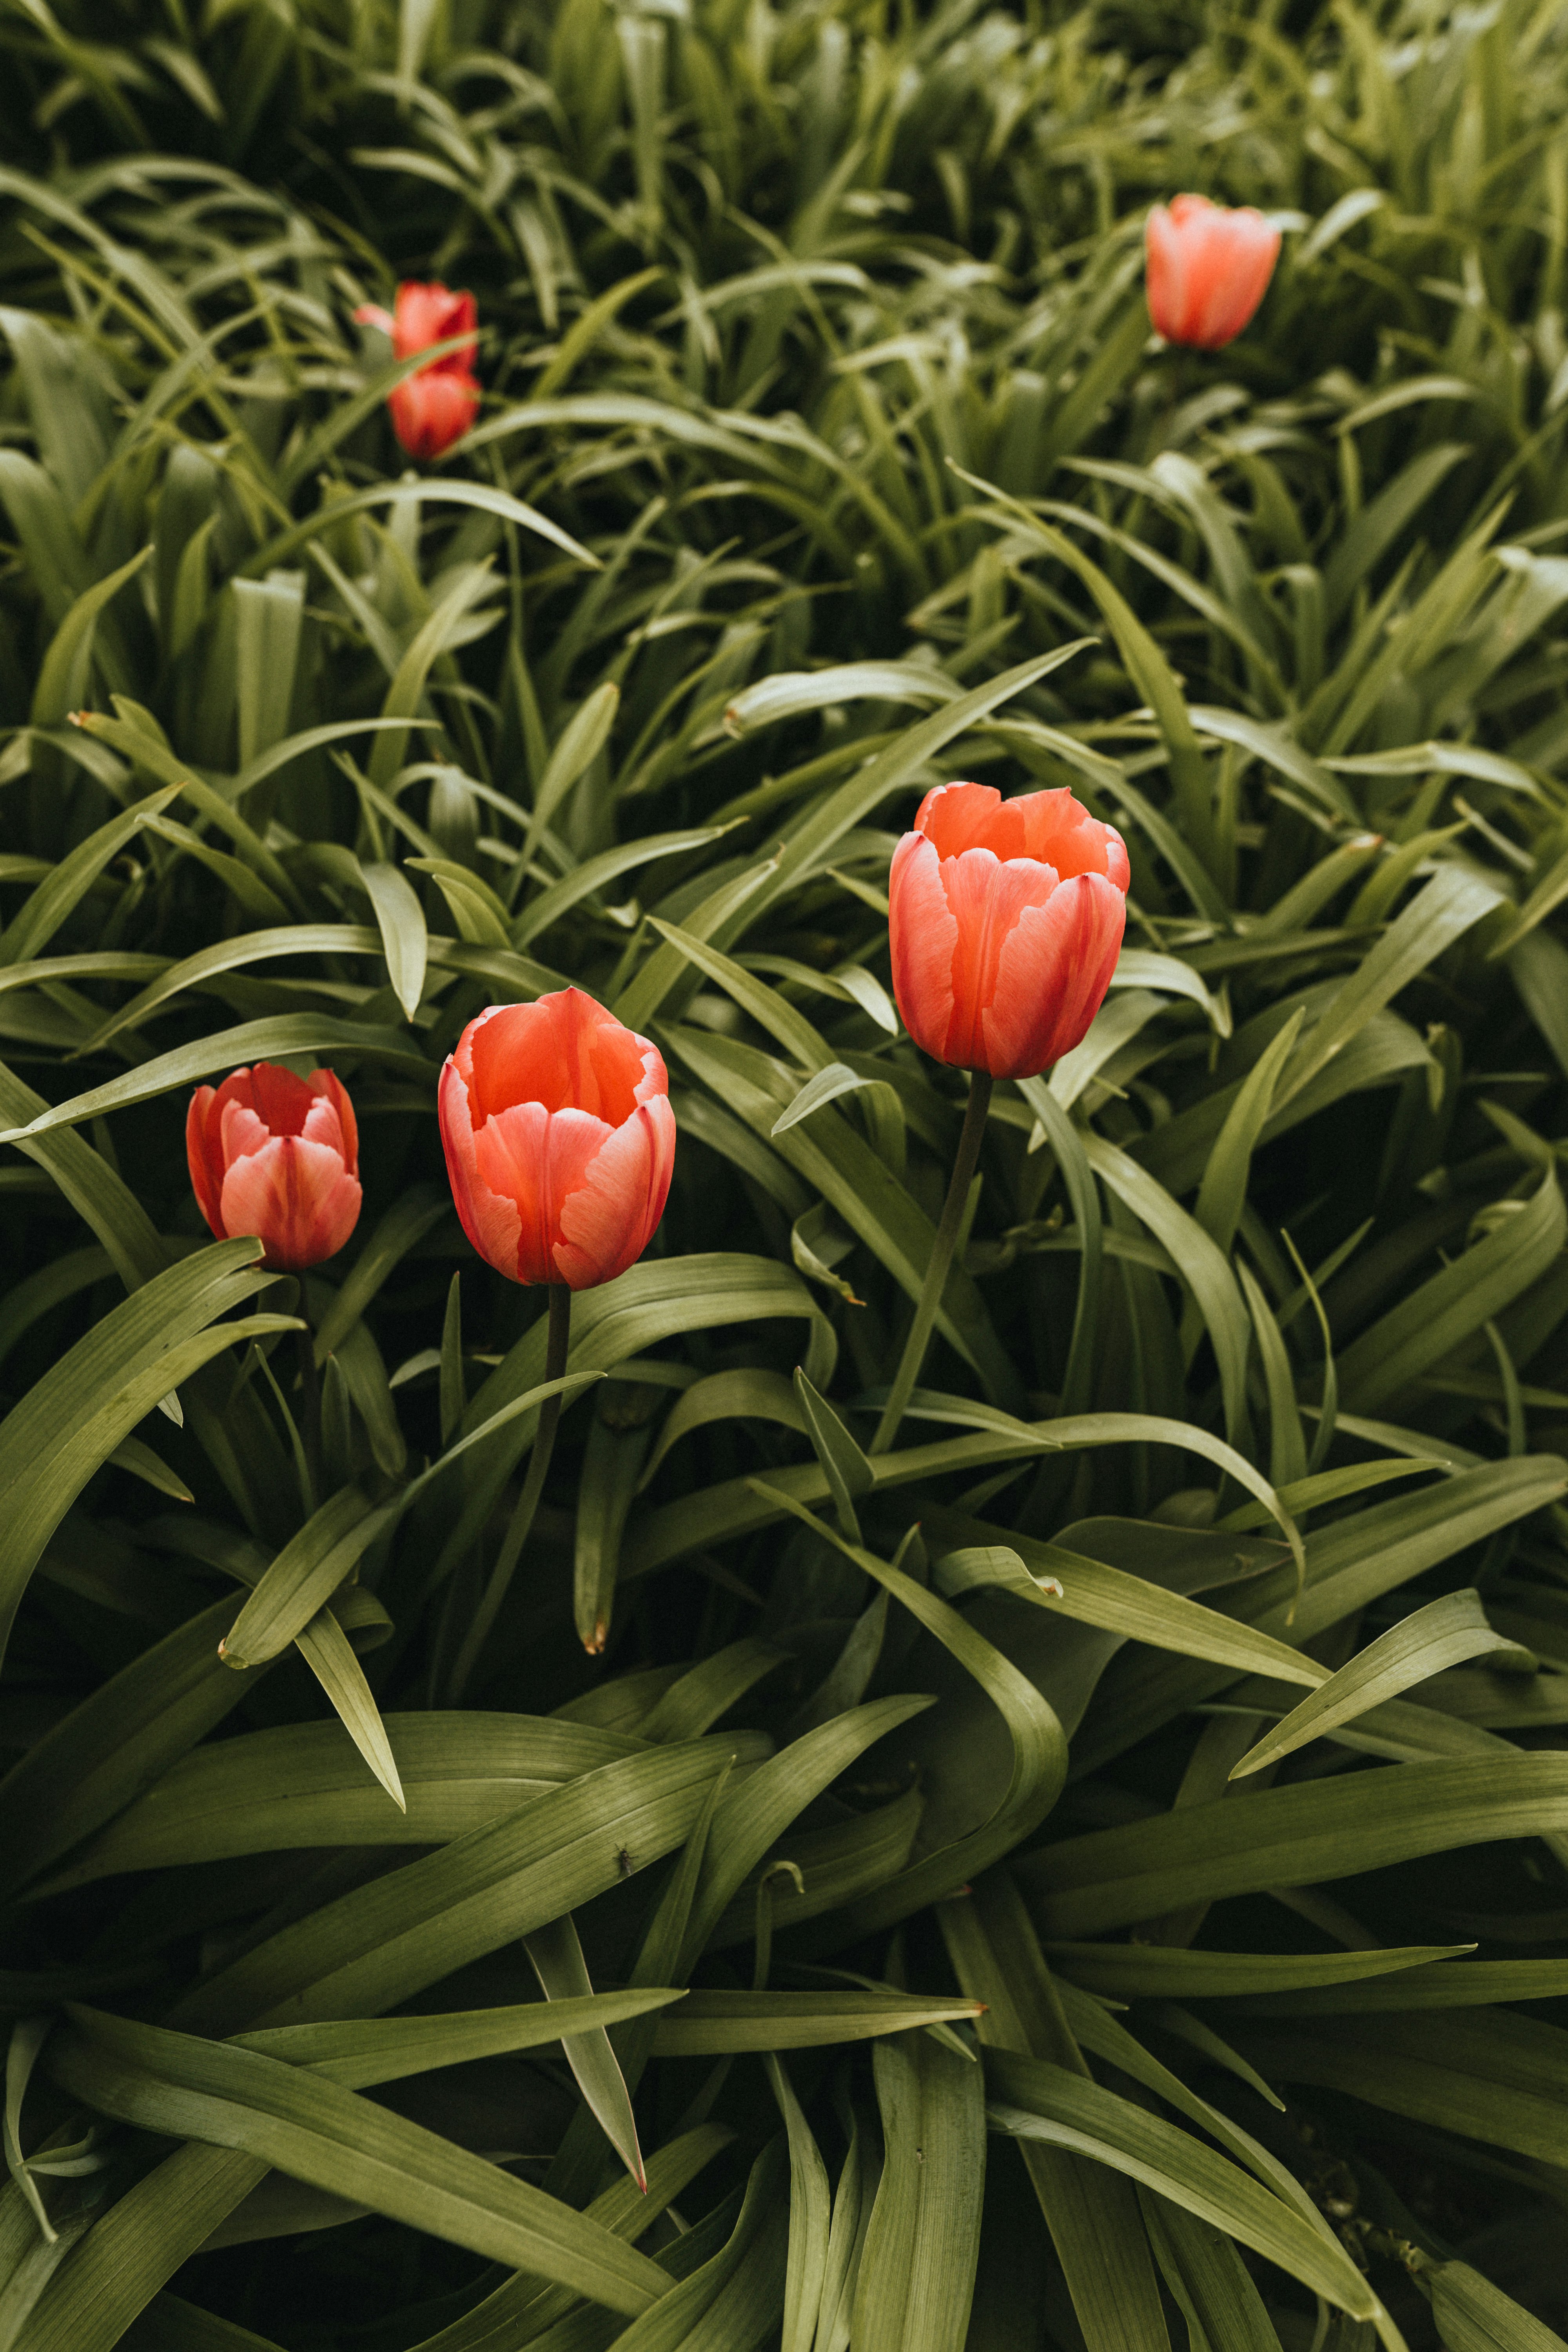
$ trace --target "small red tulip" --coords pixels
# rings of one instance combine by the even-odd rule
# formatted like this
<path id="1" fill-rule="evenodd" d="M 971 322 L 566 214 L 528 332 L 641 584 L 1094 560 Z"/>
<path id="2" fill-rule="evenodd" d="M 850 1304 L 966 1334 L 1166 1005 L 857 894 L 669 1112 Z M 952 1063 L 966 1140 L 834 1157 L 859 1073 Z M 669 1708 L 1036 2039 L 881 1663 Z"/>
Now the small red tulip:
<path id="1" fill-rule="evenodd" d="M 1009 1079 L 1037 1076 L 1080 1042 L 1106 993 L 1121 947 L 1130 866 L 1121 834 L 1088 814 L 1065 787 L 1004 800 L 994 788 L 963 781 L 931 789 L 894 852 L 889 880 L 889 927 L 894 992 L 906 1027 L 917 1045 L 940 1062 Z"/>
<path id="2" fill-rule="evenodd" d="M 1268 287 L 1280 247 L 1280 233 L 1255 209 L 1220 207 L 1199 194 L 1184 194 L 1151 212 L 1146 226 L 1147 298 L 1152 325 L 1167 341 L 1208 350 L 1219 349 L 1239 335 L 1254 316 Z"/>
<path id="3" fill-rule="evenodd" d="M 298 1273 L 332 1255 L 347 1243 L 361 1209 L 356 1120 L 347 1091 L 331 1070 L 318 1069 L 306 1080 L 279 1066 L 264 1062 L 233 1072 L 217 1089 L 204 1085 L 191 1098 L 185 1139 L 191 1181 L 202 1213 L 217 1239 L 257 1235 L 266 1245 L 265 1265 L 272 1271 Z"/>
<path id="4" fill-rule="evenodd" d="M 584 1289 L 609 1281 L 630 1266 L 646 1248 L 662 1215 L 672 1173 L 676 1132 L 664 1064 L 658 1049 L 581 991 L 570 987 L 524 1005 L 491 1007 L 468 1024 L 440 1074 L 437 1111 L 451 1186 L 463 1229 L 479 1253 L 509 1279 Z"/>
<path id="5" fill-rule="evenodd" d="M 471 337 L 468 343 L 421 368 L 395 386 L 387 398 L 395 430 L 405 451 L 418 460 L 437 457 L 468 430 L 478 408 L 481 391 L 473 372 L 472 352 L 477 344 L 477 306 L 472 293 L 454 293 L 442 285 L 405 282 L 398 286 L 393 315 L 374 304 L 363 306 L 354 314 L 358 322 L 376 325 L 391 335 L 395 358 L 404 360 L 461 333 Z"/>

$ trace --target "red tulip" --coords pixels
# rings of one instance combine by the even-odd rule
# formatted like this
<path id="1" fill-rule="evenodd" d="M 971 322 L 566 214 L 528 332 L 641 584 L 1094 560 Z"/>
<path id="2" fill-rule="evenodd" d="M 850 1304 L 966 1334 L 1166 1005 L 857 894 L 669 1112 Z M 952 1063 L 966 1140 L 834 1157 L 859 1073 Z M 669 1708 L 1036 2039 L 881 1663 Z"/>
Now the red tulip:
<path id="1" fill-rule="evenodd" d="M 400 361 L 462 333 L 471 338 L 463 347 L 428 363 L 397 384 L 387 397 L 395 429 L 404 450 L 418 460 L 436 458 L 469 430 L 481 394 L 473 371 L 472 353 L 477 342 L 477 305 L 471 293 L 454 293 L 442 285 L 405 282 L 398 286 L 393 315 L 374 304 L 361 307 L 355 320 L 380 327 L 392 337 L 395 356 Z"/>
<path id="2" fill-rule="evenodd" d="M 303 1080 L 283 1067 L 264 1062 L 233 1072 L 217 1089 L 204 1085 L 194 1094 L 187 1115 L 186 1141 L 190 1176 L 202 1213 L 217 1239 L 256 1235 L 266 1244 L 265 1266 L 275 1271 L 300 1272 L 337 1253 L 350 1238 L 359 1216 L 363 1192 L 357 1176 L 358 1130 L 349 1094 L 331 1070 L 319 1069 Z"/>
<path id="3" fill-rule="evenodd" d="M 464 1230 L 479 1253 L 511 1280 L 588 1288 L 615 1278 L 641 1255 L 660 1220 L 671 1180 L 676 1134 L 665 1066 L 657 1048 L 579 990 L 570 987 L 524 1005 L 491 1007 L 468 1024 L 440 1074 L 437 1109 L 451 1187 Z"/>
<path id="4" fill-rule="evenodd" d="M 1146 226 L 1147 296 L 1152 325 L 1167 341 L 1208 350 L 1218 350 L 1241 333 L 1255 314 L 1268 289 L 1279 249 L 1281 234 L 1255 209 L 1222 207 L 1197 194 L 1184 194 L 1151 212 Z"/>
<path id="5" fill-rule="evenodd" d="M 894 991 L 905 1025 L 917 1045 L 940 1062 L 1011 1079 L 1038 1075 L 1080 1042 L 1106 994 L 1121 944 L 1130 868 L 1124 844 L 1116 829 L 1091 817 L 1065 788 L 1004 800 L 993 787 L 956 782 L 930 791 L 892 856 L 889 924 Z"/>

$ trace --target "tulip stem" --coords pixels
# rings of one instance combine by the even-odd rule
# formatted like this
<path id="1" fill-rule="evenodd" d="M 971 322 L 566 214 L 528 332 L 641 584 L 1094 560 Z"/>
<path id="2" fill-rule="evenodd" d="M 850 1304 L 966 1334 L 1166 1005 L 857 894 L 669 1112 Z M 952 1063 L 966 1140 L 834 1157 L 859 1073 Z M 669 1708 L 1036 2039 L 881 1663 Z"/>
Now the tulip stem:
<path id="1" fill-rule="evenodd" d="M 559 1391 L 541 1404 L 536 1433 L 522 1487 L 489 1582 L 461 1644 L 448 1684 L 448 1705 L 458 1704 L 475 1664 L 504 1600 L 535 1517 L 553 1450 L 562 1405 Z M 550 1285 L 546 1357 L 543 1378 L 546 1382 L 563 1379 L 567 1365 L 573 1292 L 567 1284 Z"/>
<path id="2" fill-rule="evenodd" d="M 314 1337 L 308 1321 L 302 1319 L 302 1326 L 296 1335 L 300 1374 L 301 1433 L 308 1480 L 310 1491 L 307 1502 L 307 1512 L 314 1512 L 321 1496 L 321 1392 L 320 1377 L 314 1353 Z M 305 1317 L 301 1296 L 300 1316 Z"/>
<path id="3" fill-rule="evenodd" d="M 869 1450 L 873 1455 L 886 1452 L 892 1444 L 918 1380 L 951 1266 L 979 1158 L 994 1083 L 989 1073 L 973 1071 L 965 1117 L 947 1195 L 922 1288 L 890 1391 Z"/>

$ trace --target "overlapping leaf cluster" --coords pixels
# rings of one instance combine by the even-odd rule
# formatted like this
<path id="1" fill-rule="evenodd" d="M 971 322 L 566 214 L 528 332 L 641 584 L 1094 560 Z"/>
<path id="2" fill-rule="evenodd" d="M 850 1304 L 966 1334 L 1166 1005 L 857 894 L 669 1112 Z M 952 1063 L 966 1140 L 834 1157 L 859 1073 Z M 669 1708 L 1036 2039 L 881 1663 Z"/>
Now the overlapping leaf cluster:
<path id="1" fill-rule="evenodd" d="M 1568 2316 L 1568 1231 L 1559 1179 L 1568 1065 L 1567 21 L 1554 4 L 896 11 L 863 4 L 278 0 L 187 8 L 21 0 L 0 21 L 0 2000 L 12 2022 L 0 2210 L 0 2344 L 9 2352 L 1003 2352 L 1558 2351 Z M 929 1255 L 963 1096 L 901 1039 L 887 991 L 886 861 L 920 790 L 959 772 L 1016 790 L 1068 783 L 1130 842 L 1129 945 L 1090 1035 L 1046 1078 L 997 1090 L 972 1220 L 913 1412 L 882 1452 L 877 1413 Z M 670 1211 L 645 1263 L 578 1303 L 563 1435 L 527 1559 L 469 1673 L 464 1650 L 539 1408 L 543 1323 L 462 1241 L 435 1139 L 435 1073 L 473 1011 L 573 980 L 661 1043 L 682 1137 Z M 258 1057 L 336 1067 L 360 1112 L 366 1209 L 350 1252 L 297 1285 L 201 1229 L 181 1143 L 189 1087 Z M 1215 359 L 1152 349 L 1138 274 L 1143 207 L 1184 184 L 1283 216 L 1287 257 L 1257 326 Z M 444 467 L 405 470 L 384 417 L 389 369 L 352 316 L 416 274 L 476 289 L 482 422 Z M 301 1318 L 323 1383 L 320 1482 L 297 1429 Z"/>

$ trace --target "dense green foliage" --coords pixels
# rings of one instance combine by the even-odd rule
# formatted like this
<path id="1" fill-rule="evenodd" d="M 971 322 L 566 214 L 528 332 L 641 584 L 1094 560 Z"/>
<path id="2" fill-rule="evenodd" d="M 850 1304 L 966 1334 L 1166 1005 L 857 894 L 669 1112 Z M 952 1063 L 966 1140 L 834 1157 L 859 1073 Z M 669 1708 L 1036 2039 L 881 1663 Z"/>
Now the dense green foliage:
<path id="1" fill-rule="evenodd" d="M 0 2245 L 3 2352 L 1544 2352 L 1568 2326 L 1568 1228 L 1558 1177 L 1568 1118 L 1568 17 L 1557 3 L 900 10 L 863 0 L 12 0 L 0 41 L 0 1996 L 12 2034 Z M 912 1412 L 891 1452 L 868 1451 L 940 1213 L 964 1088 L 902 1040 L 887 992 L 886 865 L 920 791 L 948 775 L 1072 789 L 1127 835 L 1134 874 L 1119 982 L 1083 1048 L 993 1102 L 974 1216 Z M 661 1044 L 682 1137 L 668 1213 L 646 1261 L 576 1307 L 571 1399 L 534 1535 L 469 1674 L 460 1672 L 537 1417 L 543 1304 L 479 1263 L 451 1213 L 432 1108 L 438 1064 L 474 1012 L 574 980 Z M 335 1067 L 360 1113 L 366 1206 L 350 1249 L 300 1284 L 204 1234 L 183 1157 L 190 1087 L 258 1057 Z M 1215 358 L 1152 344 L 1140 276 L 1146 205 L 1183 186 L 1279 215 L 1286 253 L 1256 325 Z M 412 275 L 479 295 L 483 419 L 445 464 L 406 469 L 385 422 L 386 347 L 351 320 Z M 301 1312 L 323 1384 L 320 1482 L 300 1442 Z"/>

